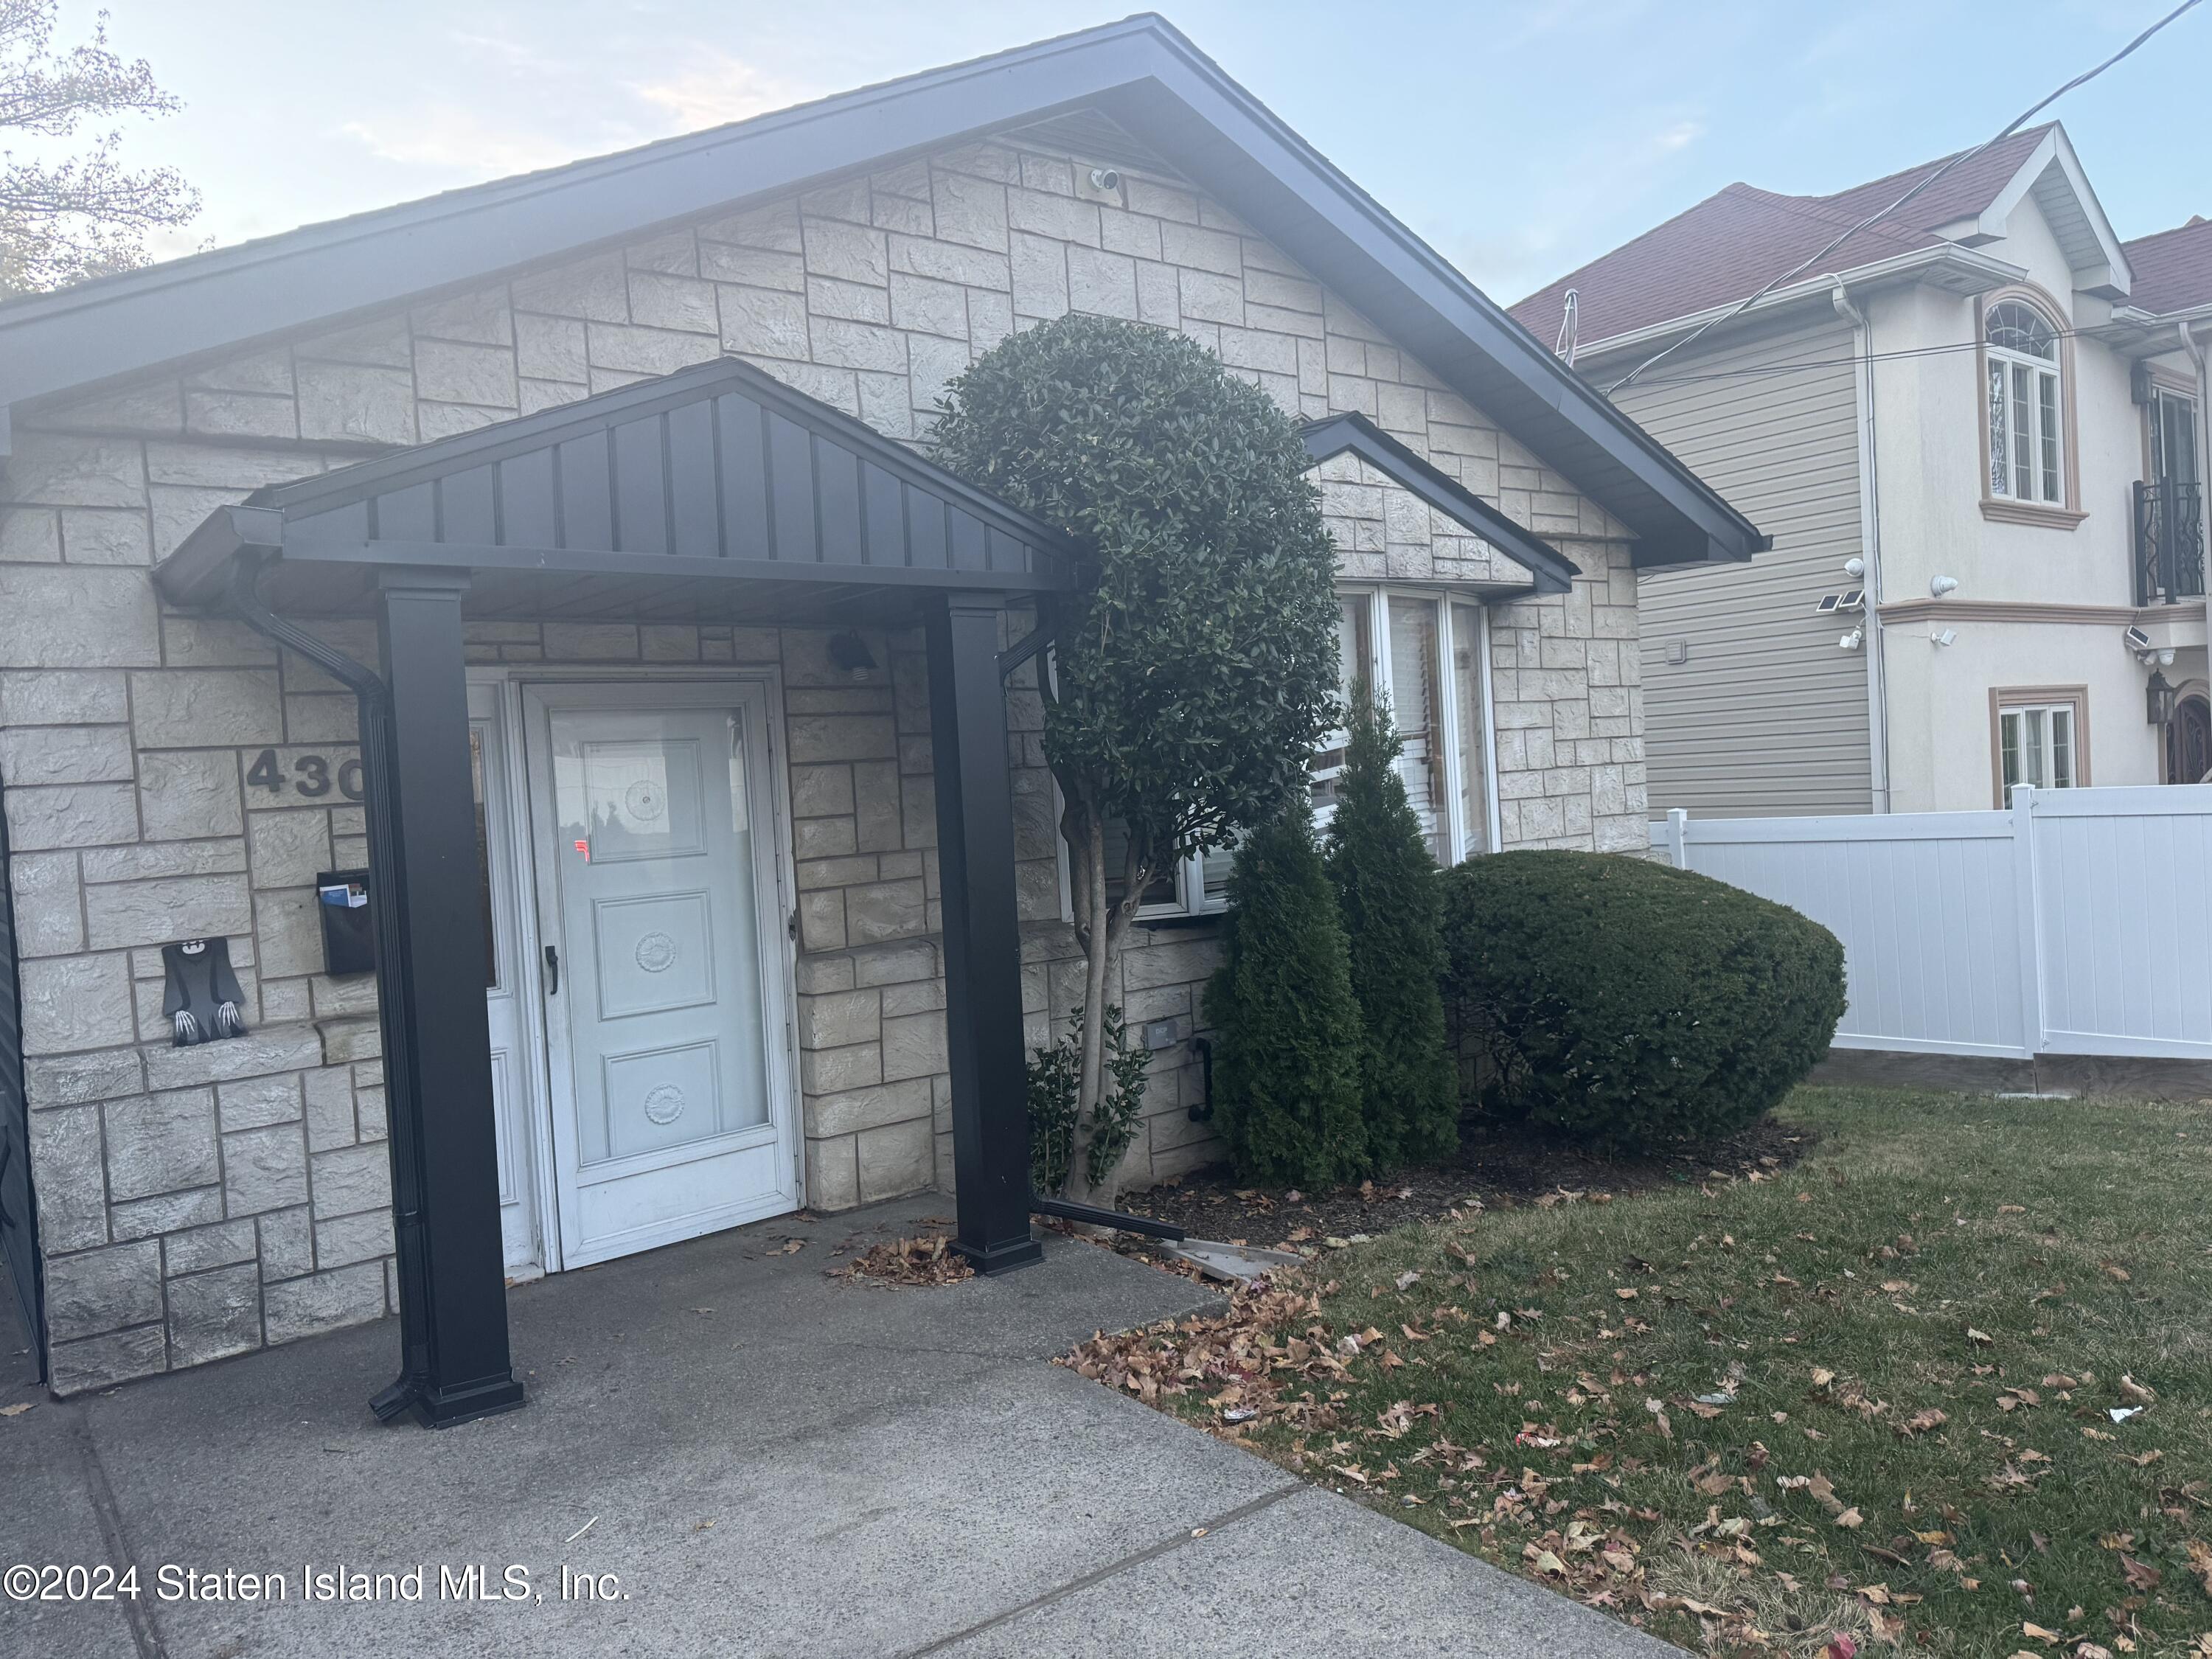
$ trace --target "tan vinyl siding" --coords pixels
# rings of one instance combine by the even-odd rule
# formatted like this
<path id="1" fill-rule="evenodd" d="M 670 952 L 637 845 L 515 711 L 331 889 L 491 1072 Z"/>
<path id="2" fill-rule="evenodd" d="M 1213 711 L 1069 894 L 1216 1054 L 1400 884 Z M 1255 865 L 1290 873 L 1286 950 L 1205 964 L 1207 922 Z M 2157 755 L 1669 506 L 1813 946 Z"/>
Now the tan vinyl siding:
<path id="1" fill-rule="evenodd" d="M 1621 406 L 1774 539 L 1774 549 L 1747 563 L 1650 573 L 1638 580 L 1650 807 L 1721 815 L 1843 814 L 1872 810 L 1866 651 L 1842 651 L 1837 641 L 1864 617 L 1819 614 L 1819 599 L 1861 584 L 1844 573 L 1846 560 L 1863 554 L 1851 331 L 1841 325 L 1791 332 L 1668 362 L 1617 397 Z M 1668 662 L 1673 642 L 1687 641 L 1687 661 Z M 1778 373 L 1736 374 L 1802 363 Z"/>

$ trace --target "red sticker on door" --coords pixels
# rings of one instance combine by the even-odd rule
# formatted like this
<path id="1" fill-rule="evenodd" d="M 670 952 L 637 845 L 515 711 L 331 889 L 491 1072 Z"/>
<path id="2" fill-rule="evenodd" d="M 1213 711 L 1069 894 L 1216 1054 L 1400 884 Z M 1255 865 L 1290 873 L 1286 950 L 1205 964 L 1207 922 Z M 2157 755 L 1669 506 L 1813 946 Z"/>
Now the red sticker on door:
<path id="1" fill-rule="evenodd" d="M 576 852 L 580 854 L 588 861 L 590 855 L 588 840 L 578 839 L 574 843 Z"/>

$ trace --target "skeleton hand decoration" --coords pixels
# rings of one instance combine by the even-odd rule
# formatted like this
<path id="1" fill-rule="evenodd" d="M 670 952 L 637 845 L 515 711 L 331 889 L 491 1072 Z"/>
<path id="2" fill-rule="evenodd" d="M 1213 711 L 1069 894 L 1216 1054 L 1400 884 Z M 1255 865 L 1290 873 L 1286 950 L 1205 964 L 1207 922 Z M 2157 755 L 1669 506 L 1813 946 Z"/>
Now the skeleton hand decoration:
<path id="1" fill-rule="evenodd" d="M 216 1025 L 218 1036 L 233 1036 L 243 1034 L 245 1028 L 237 1005 L 234 1002 L 227 1000 L 220 1004 L 216 1012 Z"/>
<path id="2" fill-rule="evenodd" d="M 199 1027 L 197 1020 L 190 1010 L 178 1010 L 173 1017 L 176 1043 L 180 1046 L 192 1044 L 199 1040 Z"/>

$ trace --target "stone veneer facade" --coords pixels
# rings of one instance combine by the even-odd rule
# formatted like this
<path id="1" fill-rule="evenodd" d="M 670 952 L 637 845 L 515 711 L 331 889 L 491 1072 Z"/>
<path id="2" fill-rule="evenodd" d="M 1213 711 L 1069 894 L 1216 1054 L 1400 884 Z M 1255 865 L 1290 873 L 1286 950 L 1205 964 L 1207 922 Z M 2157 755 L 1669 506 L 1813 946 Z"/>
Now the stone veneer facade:
<path id="1" fill-rule="evenodd" d="M 896 438 L 926 443 L 933 402 L 974 357 L 1025 323 L 1079 309 L 1182 329 L 1301 416 L 1358 410 L 1537 534 L 1557 538 L 1586 572 L 1568 594 L 1499 603 L 1490 611 L 1497 763 L 1505 845 L 1638 849 L 1645 839 L 1634 582 L 1622 529 L 1266 242 L 1181 185 L 1125 167 L 1115 191 L 1094 190 L 1083 160 L 987 143 L 457 295 L 52 407 L 21 410 L 0 498 L 0 750 L 20 936 L 27 1074 L 54 1387 L 66 1393 L 380 1316 L 395 1304 L 382 1090 L 371 985 L 322 975 L 310 884 L 315 871 L 365 861 L 361 809 L 343 799 L 249 787 L 244 773 L 262 748 L 343 763 L 355 738 L 352 700 L 318 670 L 230 622 L 165 611 L 146 574 L 212 508 L 253 489 L 557 404 L 724 354 L 737 354 Z M 951 1180 L 927 714 L 919 635 L 875 639 L 884 676 L 865 686 L 827 668 L 821 633 L 609 623 L 477 624 L 470 654 L 482 664 L 776 665 L 784 684 L 799 894 L 798 1024 L 808 1202 L 829 1210 Z M 1132 1021 L 1177 1020 L 1178 1042 L 1162 1052 L 1128 1177 L 1138 1183 L 1205 1162 L 1218 1146 L 1185 1111 L 1202 1086 L 1188 1040 L 1216 950 L 1207 927 L 1135 932 L 1120 990 Z M 1079 969 L 1060 908 L 1053 813 L 1033 678 L 1012 691 L 1030 1039 L 1075 1000 Z M 1484 547 L 1352 461 L 1322 473 L 1348 579 L 1476 580 L 1501 574 Z M 227 936 L 246 994 L 249 1039 L 175 1050 L 161 1012 L 161 943 L 191 935 Z M 338 624 L 331 637 L 373 659 L 368 629 Z"/>

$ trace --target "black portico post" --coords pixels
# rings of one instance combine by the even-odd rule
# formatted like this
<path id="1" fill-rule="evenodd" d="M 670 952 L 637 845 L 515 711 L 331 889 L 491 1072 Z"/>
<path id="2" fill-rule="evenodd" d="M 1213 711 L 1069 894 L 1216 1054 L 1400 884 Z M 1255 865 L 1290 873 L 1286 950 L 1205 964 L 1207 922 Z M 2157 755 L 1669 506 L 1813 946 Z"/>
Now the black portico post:
<path id="1" fill-rule="evenodd" d="M 378 572 L 386 718 L 363 733 L 377 908 L 380 1018 L 384 1038 L 405 1357 L 401 1376 L 375 1403 L 381 1416 L 410 1406 L 426 1425 L 445 1426 L 520 1406 L 524 1390 L 511 1371 L 499 1212 L 495 1120 L 486 1006 L 461 608 L 468 581 L 461 572 L 390 567 Z"/>
<path id="2" fill-rule="evenodd" d="M 1037 1261 L 1042 1251 L 1030 1232 L 1030 1173 L 1020 980 L 1020 956 L 1006 704 L 997 660 L 1003 599 L 998 594 L 955 592 L 932 607 L 926 623 L 942 910 L 957 1217 L 957 1249 L 987 1275 Z"/>

